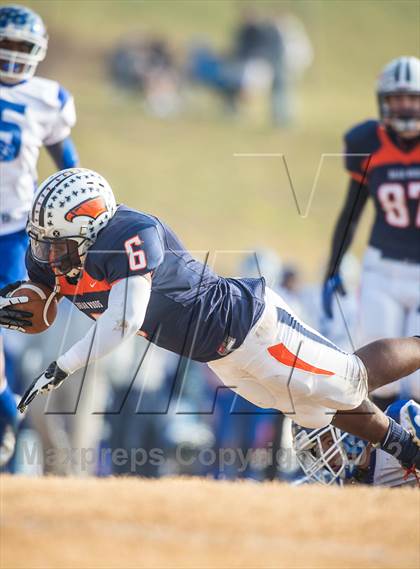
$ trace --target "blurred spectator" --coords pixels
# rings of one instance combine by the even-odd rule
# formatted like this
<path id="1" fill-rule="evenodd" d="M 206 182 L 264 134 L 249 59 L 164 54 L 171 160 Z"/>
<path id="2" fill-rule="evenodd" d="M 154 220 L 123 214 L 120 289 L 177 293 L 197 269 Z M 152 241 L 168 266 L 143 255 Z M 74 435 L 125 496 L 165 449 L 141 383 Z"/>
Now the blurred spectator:
<path id="1" fill-rule="evenodd" d="M 174 54 L 164 39 L 158 37 L 148 38 L 139 33 L 123 39 L 111 54 L 109 60 L 109 70 L 111 78 L 117 86 L 142 94 L 145 100 L 147 109 L 152 113 L 163 118 L 171 116 L 179 111 L 181 102 L 180 95 L 180 73 L 175 61 Z"/>
<path id="2" fill-rule="evenodd" d="M 255 251 L 245 254 L 240 264 L 239 271 L 240 276 L 254 278 L 264 277 L 268 286 L 274 290 L 278 290 L 281 279 L 281 276 L 283 267 L 282 262 L 279 256 L 274 250 L 266 248 L 257 248 Z"/>
<path id="3" fill-rule="evenodd" d="M 301 275 L 299 270 L 296 265 L 289 264 L 284 266 L 281 277 L 280 288 L 279 292 L 285 301 L 293 310 L 297 315 L 303 319 L 305 319 L 305 312 L 302 300 L 302 288 Z"/>
<path id="4" fill-rule="evenodd" d="M 234 43 L 234 57 L 244 65 L 244 78 L 243 89 L 249 93 L 265 88 L 271 90 L 271 99 L 272 119 L 275 124 L 283 125 L 283 110 L 278 106 L 282 104 L 282 93 L 285 73 L 284 66 L 284 53 L 285 49 L 282 34 L 276 23 L 264 18 L 260 18 L 255 11 L 247 9 L 242 14 L 242 18 L 239 24 Z"/>
<path id="5" fill-rule="evenodd" d="M 270 468 L 248 460 L 245 465 L 240 459 L 240 455 L 249 457 L 251 452 L 258 449 L 263 452 L 269 448 L 269 452 L 275 455 L 280 446 L 282 431 L 283 415 L 276 410 L 262 409 L 243 399 L 227 389 L 220 389 L 216 399 L 214 428 L 217 448 L 234 448 L 236 460 L 221 473 L 215 468 L 212 473 L 216 477 L 223 477 L 233 479 L 241 477 L 250 477 L 256 479 L 273 478 L 277 477 L 277 465 Z M 256 277 L 264 276 L 268 285 L 275 290 L 280 282 L 282 267 L 281 259 L 275 251 L 268 249 L 258 249 L 245 255 L 240 262 L 239 276 Z M 218 379 L 214 376 L 213 381 L 219 383 Z"/>
<path id="6" fill-rule="evenodd" d="M 210 45 L 203 41 L 192 44 L 189 50 L 187 62 L 187 74 L 190 80 L 194 83 L 200 84 L 209 88 L 221 96 L 224 102 L 227 111 L 232 112 L 236 110 L 239 97 L 240 97 L 243 83 L 243 66 L 241 65 L 231 57 L 217 54 Z"/>
<path id="7" fill-rule="evenodd" d="M 294 14 L 286 13 L 280 16 L 275 15 L 271 18 L 259 16 L 255 11 L 247 9 L 243 11 L 236 35 L 233 49 L 235 58 L 244 65 L 244 75 L 243 90 L 251 92 L 264 86 L 260 78 L 265 77 L 265 82 L 271 93 L 271 109 L 273 124 L 284 127 L 296 121 L 296 86 L 305 71 L 312 62 L 313 52 L 311 44 L 302 22 Z M 265 66 L 265 75 L 263 71 Z"/>
<path id="8" fill-rule="evenodd" d="M 80 454 L 69 460 L 65 460 L 65 454 L 70 453 L 72 448 L 90 447 L 96 443 L 98 432 L 98 424 L 101 420 L 100 416 L 93 415 L 90 408 L 86 409 L 93 387 L 97 383 L 95 394 L 96 404 L 101 405 L 103 383 L 100 379 L 97 368 L 89 367 L 85 375 L 83 370 L 76 373 L 72 381 L 56 392 L 51 399 L 35 401 L 28 411 L 21 437 L 18 441 L 18 455 L 16 459 L 16 468 L 18 472 L 24 473 L 33 467 L 26 461 L 30 453 L 36 450 L 37 461 L 40 457 L 40 470 L 45 473 L 63 475 L 82 474 Z M 60 302 L 58 314 L 53 326 L 42 334 L 32 335 L 17 334 L 15 341 L 20 348 L 16 353 L 19 366 L 20 392 L 23 392 L 36 375 L 50 362 L 56 360 L 59 354 L 70 346 L 91 326 L 90 321 L 65 299 Z M 25 437 L 29 434 L 29 441 L 37 441 L 38 448 L 29 448 Z M 28 429 L 34 429 L 39 437 L 34 439 L 33 434 L 28 433 Z"/>
<path id="9" fill-rule="evenodd" d="M 312 46 L 302 21 L 297 18 L 293 13 L 285 13 L 276 19 L 276 26 L 283 40 L 284 51 L 283 54 L 283 64 L 281 70 L 279 70 L 279 85 L 273 94 L 273 118 L 276 124 L 284 126 L 292 124 L 296 121 L 297 115 L 297 102 L 298 96 L 297 91 L 298 83 L 302 78 L 305 71 L 309 68 L 312 63 L 314 55 Z"/>
<path id="10" fill-rule="evenodd" d="M 99 464 L 99 474 L 124 475 L 139 475 L 147 477 L 155 477 L 159 475 L 159 460 L 154 460 L 152 450 L 157 449 L 162 453 L 167 450 L 164 440 L 164 431 L 166 427 L 171 389 L 177 364 L 171 354 L 154 346 L 151 350 L 143 339 L 135 338 L 130 344 L 123 356 L 110 362 L 107 374 L 111 384 L 111 390 L 106 412 L 104 437 L 101 444 L 102 450 L 110 451 L 104 456 L 112 457 L 124 451 L 129 460 L 111 460 L 106 465 L 102 459 Z M 120 369 L 123 360 L 125 369 Z"/>

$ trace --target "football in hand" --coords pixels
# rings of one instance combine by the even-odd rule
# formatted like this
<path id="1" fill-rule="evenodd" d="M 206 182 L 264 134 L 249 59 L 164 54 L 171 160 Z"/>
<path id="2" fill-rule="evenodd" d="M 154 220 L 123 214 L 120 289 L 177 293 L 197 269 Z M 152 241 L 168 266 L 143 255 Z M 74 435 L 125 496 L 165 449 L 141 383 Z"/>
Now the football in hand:
<path id="1" fill-rule="evenodd" d="M 33 314 L 32 318 L 27 318 L 32 321 L 32 326 L 25 327 L 25 332 L 29 334 L 36 334 L 45 331 L 55 320 L 57 313 L 57 299 L 52 290 L 46 286 L 42 284 L 27 281 L 22 283 L 19 287 L 11 292 L 9 296 L 14 297 L 20 297 L 25 296 L 29 299 L 27 303 L 15 305 L 16 310 L 23 310 Z"/>

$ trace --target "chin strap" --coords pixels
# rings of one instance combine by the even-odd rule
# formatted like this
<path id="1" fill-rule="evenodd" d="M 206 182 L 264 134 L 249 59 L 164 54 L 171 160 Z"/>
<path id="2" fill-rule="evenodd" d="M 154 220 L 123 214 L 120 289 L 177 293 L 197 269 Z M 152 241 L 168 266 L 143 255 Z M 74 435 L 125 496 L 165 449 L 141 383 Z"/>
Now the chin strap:
<path id="1" fill-rule="evenodd" d="M 54 298 L 59 294 L 60 290 L 60 286 L 58 276 L 55 276 L 55 284 L 53 289 L 51 293 L 45 303 L 43 313 L 43 319 L 46 325 L 48 326 L 51 324 L 48 320 L 48 311 Z"/>

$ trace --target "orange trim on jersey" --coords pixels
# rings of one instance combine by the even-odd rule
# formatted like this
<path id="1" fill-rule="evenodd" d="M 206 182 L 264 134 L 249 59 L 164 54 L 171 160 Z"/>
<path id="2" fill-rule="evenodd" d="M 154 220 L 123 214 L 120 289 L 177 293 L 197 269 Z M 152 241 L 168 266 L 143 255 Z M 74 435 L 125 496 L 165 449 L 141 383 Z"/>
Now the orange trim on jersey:
<path id="1" fill-rule="evenodd" d="M 349 171 L 350 176 L 359 183 L 366 184 L 366 177 L 357 172 Z"/>
<path id="2" fill-rule="evenodd" d="M 368 171 L 380 166 L 394 164 L 408 166 L 413 165 L 417 162 L 420 162 L 420 146 L 416 145 L 411 151 L 405 152 L 396 146 L 392 141 L 383 125 L 378 125 L 377 133 L 381 144 L 380 148 L 369 157 L 362 161 L 362 168 L 364 172 L 368 166 Z"/>
<path id="3" fill-rule="evenodd" d="M 280 342 L 280 344 L 275 345 L 268 348 L 268 352 L 277 360 L 281 363 L 287 366 L 303 370 L 314 374 L 331 376 L 334 375 L 334 372 L 329 371 L 318 368 L 304 361 L 288 350 L 284 344 Z"/>
<path id="4" fill-rule="evenodd" d="M 60 294 L 68 296 L 81 295 L 86 293 L 90 293 L 108 291 L 111 289 L 111 285 L 105 280 L 99 281 L 94 279 L 85 271 L 83 271 L 82 278 L 74 285 L 69 283 L 64 276 L 59 276 L 58 279 L 60 287 Z"/>

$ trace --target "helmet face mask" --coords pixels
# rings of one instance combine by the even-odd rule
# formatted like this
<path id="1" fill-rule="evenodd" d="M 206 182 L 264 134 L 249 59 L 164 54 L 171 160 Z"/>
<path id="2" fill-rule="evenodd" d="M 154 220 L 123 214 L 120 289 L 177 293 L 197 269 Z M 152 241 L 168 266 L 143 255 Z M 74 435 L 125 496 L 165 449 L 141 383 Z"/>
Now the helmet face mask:
<path id="1" fill-rule="evenodd" d="M 392 128 L 402 136 L 408 138 L 417 137 L 420 133 L 420 94 L 401 93 L 399 94 L 384 95 L 382 98 L 382 119 L 384 123 Z"/>
<path id="2" fill-rule="evenodd" d="M 47 264 L 53 271 L 56 276 L 68 275 L 73 276 L 82 270 L 86 255 L 86 251 L 91 243 L 90 240 L 81 238 L 76 236 L 63 238 L 40 238 L 28 227 L 27 232 L 30 238 L 30 244 L 32 255 L 36 261 L 42 264 Z"/>
<path id="3" fill-rule="evenodd" d="M 0 80 L 5 83 L 14 84 L 31 78 L 34 74 L 39 63 L 45 58 L 48 42 L 46 30 L 41 18 L 34 11 L 22 6 L 2 6 L 0 10 Z"/>
<path id="4" fill-rule="evenodd" d="M 400 57 L 390 62 L 384 69 L 379 78 L 377 88 L 377 93 L 380 117 L 382 121 L 386 126 L 391 128 L 403 138 L 411 139 L 420 135 L 420 60 L 415 57 Z"/>
<path id="5" fill-rule="evenodd" d="M 364 456 L 367 443 L 330 425 L 324 428 L 311 430 L 302 428 L 294 423 L 293 428 L 293 443 L 299 465 L 304 472 L 307 480 L 325 485 L 339 484 L 340 486 L 349 482 L 353 479 Z"/>
<path id="6" fill-rule="evenodd" d="M 56 275 L 77 276 L 83 268 L 88 250 L 94 243 L 99 233 L 107 224 L 115 213 L 117 207 L 112 190 L 106 180 L 94 171 L 80 168 L 74 168 L 61 171 L 51 176 L 41 184 L 33 200 L 31 213 L 26 230 L 30 238 L 31 254 L 37 262 L 49 265 Z"/>

